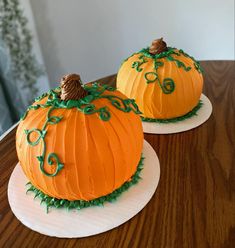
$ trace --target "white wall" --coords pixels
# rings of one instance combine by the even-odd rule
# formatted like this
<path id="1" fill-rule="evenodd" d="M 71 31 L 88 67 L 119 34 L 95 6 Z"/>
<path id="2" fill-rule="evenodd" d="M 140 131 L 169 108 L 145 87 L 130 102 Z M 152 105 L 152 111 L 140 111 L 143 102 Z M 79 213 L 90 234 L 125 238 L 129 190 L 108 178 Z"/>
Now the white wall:
<path id="1" fill-rule="evenodd" d="M 43 71 L 45 71 L 44 75 L 43 75 L 35 82 L 37 86 L 38 90 L 38 95 L 40 95 L 45 92 L 49 90 L 50 86 L 49 84 L 47 72 L 46 72 L 42 54 L 38 38 L 37 30 L 36 30 L 34 18 L 31 7 L 30 2 L 30 0 L 20 0 L 20 6 L 24 11 L 24 15 L 27 17 L 28 21 L 27 27 L 28 27 L 31 33 L 33 38 L 32 43 L 33 48 L 32 49 L 35 56 L 39 64 Z M 24 94 L 23 91 L 22 94 Z M 21 98 L 24 99 L 24 98 L 25 97 Z"/>
<path id="2" fill-rule="evenodd" d="M 34 14 L 40 42 L 47 70 L 51 82 L 56 82 L 64 74 L 72 72 L 76 72 L 80 73 L 84 81 L 91 80 L 114 73 L 118 70 L 121 61 L 133 52 L 145 47 L 150 44 L 151 40 L 163 36 L 169 45 L 183 49 L 198 59 L 202 60 L 225 59 L 234 59 L 234 0 L 228 0 L 118 0 L 114 1 L 108 0 L 30 0 Z"/>

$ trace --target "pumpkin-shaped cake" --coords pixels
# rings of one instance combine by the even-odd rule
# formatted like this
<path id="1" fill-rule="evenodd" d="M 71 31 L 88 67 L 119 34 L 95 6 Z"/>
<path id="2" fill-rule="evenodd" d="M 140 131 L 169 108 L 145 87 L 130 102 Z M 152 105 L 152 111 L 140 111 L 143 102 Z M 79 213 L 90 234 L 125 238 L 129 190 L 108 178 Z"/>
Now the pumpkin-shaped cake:
<path id="1" fill-rule="evenodd" d="M 18 127 L 16 135 L 16 147 L 20 164 L 31 185 L 29 190 L 33 191 L 50 206 L 62 206 L 82 208 L 84 206 L 101 203 L 114 197 L 112 193 L 117 195 L 136 181 L 139 177 L 140 165 L 143 142 L 143 132 L 138 108 L 134 101 L 126 97 L 120 92 L 109 86 L 96 83 L 89 83 L 82 87 L 79 75 L 71 74 L 62 78 L 61 86 L 39 97 L 27 110 Z"/>
<path id="2" fill-rule="evenodd" d="M 146 121 L 162 120 L 175 119 L 184 116 L 191 116 L 190 112 L 195 112 L 201 107 L 200 97 L 202 92 L 203 84 L 202 70 L 199 64 L 195 59 L 184 52 L 184 50 L 168 47 L 162 38 L 153 41 L 151 46 L 132 55 L 123 62 L 119 70 L 117 77 L 117 89 L 119 90 L 128 97 L 135 99 L 138 106 L 142 114 L 142 119 Z"/>

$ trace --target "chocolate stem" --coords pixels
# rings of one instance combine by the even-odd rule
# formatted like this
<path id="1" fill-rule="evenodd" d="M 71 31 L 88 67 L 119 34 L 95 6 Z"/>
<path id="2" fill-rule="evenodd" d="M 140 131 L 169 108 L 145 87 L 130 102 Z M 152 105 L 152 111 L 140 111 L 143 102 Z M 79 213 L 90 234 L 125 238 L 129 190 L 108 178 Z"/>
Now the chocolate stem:
<path id="1" fill-rule="evenodd" d="M 81 79 L 79 75 L 75 74 L 67 74 L 69 75 L 65 75 L 61 80 L 61 99 L 65 101 L 72 100 L 78 100 L 84 97 L 88 94 L 84 89 L 81 84 Z"/>
<path id="2" fill-rule="evenodd" d="M 157 39 L 153 40 L 152 44 L 149 49 L 149 53 L 154 55 L 159 54 L 165 51 L 167 51 L 167 46 L 166 42 L 163 41 L 163 38 L 159 38 L 161 39 Z"/>

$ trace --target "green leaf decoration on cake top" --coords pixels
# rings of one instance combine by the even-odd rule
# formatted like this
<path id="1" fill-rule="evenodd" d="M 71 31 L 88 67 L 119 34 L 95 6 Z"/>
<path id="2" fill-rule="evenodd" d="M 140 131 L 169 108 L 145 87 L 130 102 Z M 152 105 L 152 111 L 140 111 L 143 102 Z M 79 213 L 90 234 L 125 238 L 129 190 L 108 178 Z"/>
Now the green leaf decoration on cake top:
<path id="1" fill-rule="evenodd" d="M 97 109 L 94 101 L 98 99 L 105 99 L 109 101 L 113 106 L 121 111 L 128 113 L 132 111 L 137 114 L 141 114 L 141 113 L 134 99 L 124 99 L 118 96 L 113 94 L 109 94 L 108 92 L 112 92 L 116 90 L 115 88 L 108 85 L 103 84 L 95 83 L 90 84 L 83 87 L 87 94 L 86 96 L 78 100 L 71 100 L 65 101 L 60 98 L 61 90 L 60 86 L 50 91 L 35 99 L 35 103 L 39 101 L 48 96 L 46 103 L 42 104 L 34 104 L 28 107 L 26 113 L 22 116 L 21 120 L 24 120 L 30 110 L 36 110 L 39 108 L 47 108 L 52 107 L 56 109 L 62 108 L 66 109 L 77 108 L 77 110 L 84 113 L 88 115 L 98 113 L 101 120 L 108 121 L 111 117 L 110 111 L 107 106 L 102 107 Z"/>

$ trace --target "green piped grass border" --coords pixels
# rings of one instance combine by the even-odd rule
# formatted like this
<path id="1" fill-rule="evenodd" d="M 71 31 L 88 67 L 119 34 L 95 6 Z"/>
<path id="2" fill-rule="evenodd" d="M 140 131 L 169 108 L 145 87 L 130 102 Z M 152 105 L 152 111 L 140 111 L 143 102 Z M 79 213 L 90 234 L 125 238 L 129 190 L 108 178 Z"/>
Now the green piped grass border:
<path id="1" fill-rule="evenodd" d="M 34 194 L 34 199 L 40 197 L 41 201 L 40 205 L 45 203 L 46 207 L 46 211 L 48 214 L 48 212 L 51 207 L 60 208 L 65 208 L 68 210 L 72 209 L 81 210 L 81 209 L 93 206 L 102 206 L 106 202 L 114 202 L 123 192 L 127 190 L 133 185 L 137 184 L 141 178 L 140 173 L 143 168 L 144 163 L 143 162 L 144 158 L 143 155 L 142 155 L 137 167 L 137 169 L 134 175 L 132 176 L 130 181 L 126 182 L 120 187 L 111 193 L 105 196 L 100 197 L 96 199 L 88 201 L 83 200 L 79 200 L 71 201 L 63 199 L 59 199 L 51 197 L 45 194 L 34 186 L 29 181 L 26 185 L 30 187 L 27 189 L 26 194 L 29 192 L 33 192 L 35 195 Z"/>
<path id="2" fill-rule="evenodd" d="M 158 119 L 146 118 L 141 116 L 142 121 L 146 122 L 157 123 L 167 124 L 170 123 L 174 123 L 178 122 L 183 121 L 197 115 L 198 110 L 201 109 L 201 108 L 203 104 L 202 100 L 199 100 L 199 102 L 196 107 L 193 108 L 193 110 L 186 114 L 182 116 L 174 118 L 168 119 Z"/>

